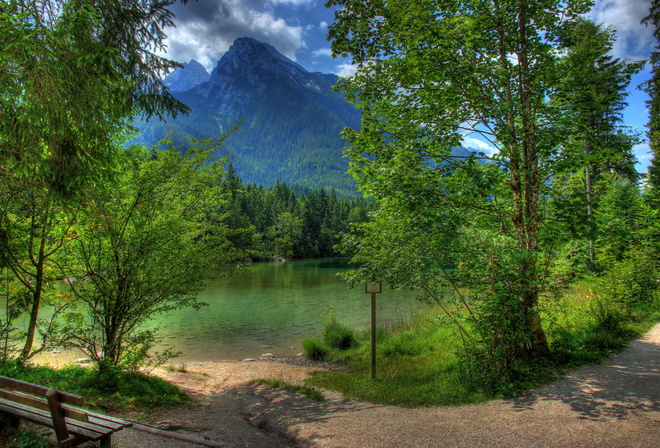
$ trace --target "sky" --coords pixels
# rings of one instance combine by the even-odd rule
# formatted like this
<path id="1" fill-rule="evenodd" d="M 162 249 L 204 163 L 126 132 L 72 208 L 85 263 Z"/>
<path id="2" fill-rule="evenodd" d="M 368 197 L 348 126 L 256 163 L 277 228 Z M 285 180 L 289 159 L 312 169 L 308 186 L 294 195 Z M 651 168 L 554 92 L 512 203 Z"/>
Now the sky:
<path id="1" fill-rule="evenodd" d="M 187 62 L 194 59 L 203 64 L 210 72 L 235 39 L 241 37 L 251 37 L 270 44 L 283 54 L 309 70 L 348 76 L 352 73 L 353 68 L 348 60 L 335 59 L 331 58 L 330 43 L 326 40 L 328 25 L 334 20 L 334 10 L 325 8 L 325 0 L 190 0 L 185 4 L 178 2 L 170 7 L 175 16 L 174 21 L 177 27 L 167 29 L 167 57 L 180 62 Z M 632 60 L 647 59 L 655 44 L 652 34 L 652 29 L 640 24 L 641 19 L 647 15 L 651 0 L 597 0 L 589 16 L 594 21 L 611 27 L 617 32 L 617 40 L 613 49 L 613 56 Z M 644 71 L 634 76 L 629 89 L 628 106 L 624 111 L 624 124 L 645 134 L 648 114 L 645 102 L 649 99 L 645 93 L 637 89 L 638 85 L 651 77 L 648 64 Z M 644 142 L 635 146 L 634 150 L 638 160 L 637 171 L 646 172 L 650 158 L 648 143 Z M 485 143 L 473 137 L 466 137 L 464 145 L 488 151 Z"/>

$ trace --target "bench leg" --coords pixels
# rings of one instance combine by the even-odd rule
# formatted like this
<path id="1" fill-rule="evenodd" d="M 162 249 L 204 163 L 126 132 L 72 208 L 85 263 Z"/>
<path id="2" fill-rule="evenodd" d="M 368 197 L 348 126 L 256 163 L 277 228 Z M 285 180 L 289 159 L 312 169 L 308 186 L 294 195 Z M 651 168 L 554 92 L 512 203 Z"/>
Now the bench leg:
<path id="1" fill-rule="evenodd" d="M 17 429 L 20 427 L 21 419 L 13 415 L 6 413 L 2 414 L 2 418 L 8 427 L 15 428 L 13 429 Z"/>
<path id="2" fill-rule="evenodd" d="M 106 434 L 100 441 L 100 448 L 111 448 L 112 442 L 112 434 Z"/>

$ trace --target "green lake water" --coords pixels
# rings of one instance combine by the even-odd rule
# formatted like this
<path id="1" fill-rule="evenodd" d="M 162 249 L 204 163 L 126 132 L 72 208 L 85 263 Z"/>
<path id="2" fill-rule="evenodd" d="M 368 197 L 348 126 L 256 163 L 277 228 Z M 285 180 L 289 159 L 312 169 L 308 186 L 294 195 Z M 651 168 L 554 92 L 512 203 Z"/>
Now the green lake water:
<path id="1" fill-rule="evenodd" d="M 302 351 L 300 342 L 304 337 L 319 335 L 322 328 L 324 311 L 333 308 L 339 320 L 355 327 L 368 327 L 370 323 L 370 294 L 365 293 L 363 284 L 350 288 L 338 274 L 352 269 L 346 259 L 320 259 L 277 263 L 254 263 L 230 277 L 220 277 L 210 280 L 207 288 L 199 296 L 199 300 L 209 305 L 197 310 L 190 308 L 155 316 L 145 328 L 158 328 L 156 351 L 160 352 L 169 347 L 184 354 L 173 362 L 236 360 L 258 357 L 269 352 L 276 357 L 292 357 Z M 417 300 L 415 291 L 393 291 L 383 284 L 383 292 L 377 295 L 377 319 L 379 323 L 388 322 L 404 317 L 428 305 Z M 58 366 L 69 363 L 83 355 L 78 351 L 63 350 L 55 354 L 46 353 L 37 356 L 34 361 Z"/>
<path id="2" fill-rule="evenodd" d="M 248 358 L 257 358 L 266 352 L 278 357 L 293 356 L 301 352 L 300 340 L 307 336 L 318 335 L 322 326 L 324 309 L 333 308 L 339 320 L 354 326 L 368 326 L 370 322 L 370 294 L 366 294 L 362 285 L 351 288 L 337 274 L 351 269 L 345 259 L 323 259 L 274 263 L 254 263 L 249 268 L 230 277 L 213 280 L 199 298 L 210 305 L 197 310 L 187 309 L 156 317 L 152 325 L 159 328 L 159 346 L 154 349 L 158 351 L 171 346 L 183 352 L 180 361 L 236 360 Z M 383 293 L 377 295 L 377 318 L 379 322 L 388 321 L 403 317 L 427 305 L 416 300 L 416 293 L 409 291 L 394 291 L 384 287 Z"/>

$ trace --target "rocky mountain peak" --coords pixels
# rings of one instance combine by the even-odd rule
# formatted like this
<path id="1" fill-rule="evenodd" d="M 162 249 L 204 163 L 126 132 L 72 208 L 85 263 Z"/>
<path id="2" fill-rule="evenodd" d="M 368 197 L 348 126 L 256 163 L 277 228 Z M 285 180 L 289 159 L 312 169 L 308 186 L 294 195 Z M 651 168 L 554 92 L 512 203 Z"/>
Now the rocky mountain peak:
<path id="1" fill-rule="evenodd" d="M 204 66 L 194 59 L 192 59 L 187 63 L 182 63 L 183 67 L 177 68 L 164 79 L 164 83 L 171 91 L 182 92 L 189 90 L 209 80 L 210 76 Z"/>
<path id="2" fill-rule="evenodd" d="M 249 37 L 237 38 L 218 63 L 211 75 L 211 84 L 224 84 L 228 78 L 236 79 L 237 77 L 244 80 L 248 85 L 259 87 L 275 77 L 283 75 L 298 83 L 309 73 L 299 65 L 281 54 L 272 46 Z"/>

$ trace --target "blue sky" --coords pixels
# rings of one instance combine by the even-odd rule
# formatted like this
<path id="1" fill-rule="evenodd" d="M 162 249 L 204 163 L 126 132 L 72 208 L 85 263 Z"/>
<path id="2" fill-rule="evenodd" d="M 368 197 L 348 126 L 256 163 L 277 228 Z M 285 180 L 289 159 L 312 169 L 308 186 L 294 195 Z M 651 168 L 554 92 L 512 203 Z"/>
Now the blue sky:
<path id="1" fill-rule="evenodd" d="M 330 45 L 326 39 L 327 27 L 333 20 L 334 12 L 324 7 L 325 0 L 189 0 L 187 4 L 176 3 L 171 8 L 175 15 L 176 28 L 167 30 L 168 57 L 183 63 L 195 58 L 211 71 L 217 61 L 227 50 L 236 38 L 247 36 L 271 44 L 283 54 L 297 62 L 308 70 L 345 75 L 352 73 L 349 61 L 331 58 Z M 650 0 L 597 0 L 590 16 L 595 21 L 612 27 L 616 30 L 618 39 L 613 50 L 614 56 L 629 59 L 647 59 L 654 46 L 651 29 L 640 24 L 640 20 L 648 14 Z M 625 124 L 644 133 L 648 115 L 645 103 L 649 96 L 635 88 L 650 77 L 648 66 L 645 71 L 635 76 L 629 89 L 628 106 L 624 112 Z M 646 171 L 649 161 L 649 148 L 647 143 L 641 143 L 634 148 L 639 161 L 637 171 Z M 484 149 L 480 141 L 467 138 L 465 144 Z"/>

